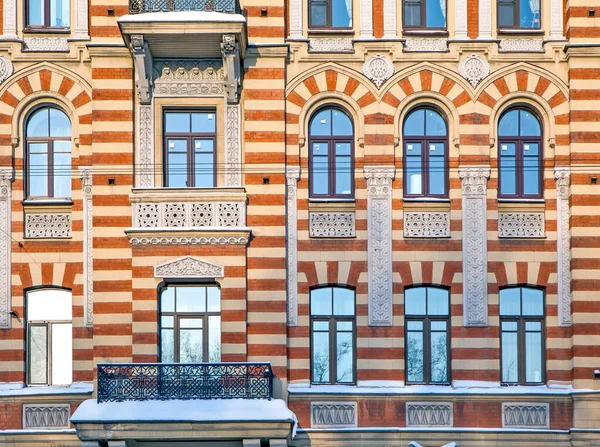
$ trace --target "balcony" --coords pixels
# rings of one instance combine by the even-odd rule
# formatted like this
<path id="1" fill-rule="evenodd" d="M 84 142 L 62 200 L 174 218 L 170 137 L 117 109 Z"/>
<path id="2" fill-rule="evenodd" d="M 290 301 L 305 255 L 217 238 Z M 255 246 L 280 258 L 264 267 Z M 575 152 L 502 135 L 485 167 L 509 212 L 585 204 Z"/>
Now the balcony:
<path id="1" fill-rule="evenodd" d="M 270 363 L 196 363 L 187 364 L 99 364 L 97 368 L 98 380 L 98 403 L 111 402 L 156 400 L 196 400 L 219 399 L 273 399 L 273 377 Z"/>
<path id="2" fill-rule="evenodd" d="M 130 0 L 129 5 L 129 14 L 136 14 L 162 12 L 183 11 L 202 11 L 206 12 L 235 13 L 239 13 L 239 8 L 235 0 Z"/>

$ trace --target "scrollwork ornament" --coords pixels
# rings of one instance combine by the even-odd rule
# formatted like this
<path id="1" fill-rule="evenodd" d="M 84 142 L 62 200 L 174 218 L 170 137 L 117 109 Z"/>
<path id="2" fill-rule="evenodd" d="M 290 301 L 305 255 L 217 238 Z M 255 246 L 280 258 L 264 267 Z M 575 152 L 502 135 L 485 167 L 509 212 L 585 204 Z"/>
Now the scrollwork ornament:
<path id="1" fill-rule="evenodd" d="M 459 63 L 458 70 L 459 74 L 470 82 L 474 88 L 486 77 L 490 74 L 490 68 L 488 62 L 479 56 L 473 53 Z"/>
<path id="2" fill-rule="evenodd" d="M 392 61 L 377 53 L 375 56 L 366 60 L 363 66 L 363 72 L 366 77 L 373 81 L 377 88 L 379 89 L 384 82 L 394 74 L 394 67 Z"/>

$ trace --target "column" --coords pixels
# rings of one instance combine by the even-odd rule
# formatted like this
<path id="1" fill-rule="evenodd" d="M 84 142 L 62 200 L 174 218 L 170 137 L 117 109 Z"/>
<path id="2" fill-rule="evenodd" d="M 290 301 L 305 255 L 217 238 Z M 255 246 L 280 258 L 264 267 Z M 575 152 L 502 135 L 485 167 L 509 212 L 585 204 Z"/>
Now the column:
<path id="1" fill-rule="evenodd" d="M 138 109 L 138 137 L 137 141 L 138 151 L 137 157 L 140 166 L 138 183 L 139 187 L 146 188 L 150 188 L 154 187 L 154 167 L 153 120 L 152 105 L 139 104 Z"/>
<path id="2" fill-rule="evenodd" d="M 384 0 L 383 10 L 384 18 L 384 38 L 397 38 L 397 19 L 396 4 L 396 0 Z"/>
<path id="3" fill-rule="evenodd" d="M 369 326 L 392 326 L 392 182 L 396 169 L 392 166 L 379 166 L 377 167 L 364 167 L 364 174 L 367 181 L 368 205 L 368 286 L 369 304 L 368 308 Z"/>
<path id="4" fill-rule="evenodd" d="M 486 205 L 487 187 L 487 181 L 490 175 L 490 166 L 469 166 L 467 167 L 459 167 L 459 173 L 462 183 L 462 210 L 463 272 L 463 300 L 464 326 L 488 326 L 488 311 L 487 288 L 488 284 L 487 273 L 487 209 Z"/>
<path id="5" fill-rule="evenodd" d="M 300 167 L 294 166 L 289 166 L 286 168 L 287 190 L 287 245 L 286 249 L 287 253 L 287 324 L 290 326 L 298 326 L 298 283 L 297 260 L 298 256 L 297 229 L 297 182 L 300 177 Z"/>
<path id="6" fill-rule="evenodd" d="M 240 107 L 237 103 L 236 105 L 226 105 L 225 110 L 226 119 L 225 140 L 225 185 L 232 187 L 242 186 L 242 166 L 240 116 Z"/>
<path id="7" fill-rule="evenodd" d="M 572 301 L 571 282 L 571 274 L 570 265 L 571 261 L 570 238 L 570 230 L 569 226 L 570 216 L 569 200 L 570 190 L 569 186 L 570 170 L 568 167 L 557 167 L 554 171 L 554 177 L 556 181 L 557 205 L 557 249 L 558 263 L 557 267 L 558 283 L 558 324 L 562 327 L 566 327 L 571 326 L 572 322 L 571 301 Z"/>
<path id="8" fill-rule="evenodd" d="M 80 167 L 79 170 L 82 184 L 83 200 L 83 276 L 84 282 L 83 286 L 84 306 L 84 322 L 85 326 L 89 327 L 93 325 L 93 247 L 92 230 L 93 226 L 92 219 L 92 175 L 90 167 Z"/>
<path id="9" fill-rule="evenodd" d="M 492 20 L 491 16 L 492 10 L 492 4 L 491 0 L 479 0 L 479 25 L 478 23 L 479 32 L 478 39 L 492 39 Z"/>
<path id="10" fill-rule="evenodd" d="M 76 18 L 74 38 L 79 39 L 87 40 L 91 37 L 89 35 L 88 22 L 88 0 L 76 0 L 75 6 L 76 12 Z"/>
<path id="11" fill-rule="evenodd" d="M 565 40 L 563 33 L 563 5 L 561 0 L 550 0 L 550 31 L 549 40 Z"/>
<path id="12" fill-rule="evenodd" d="M 4 3 L 3 32 L 2 39 L 5 40 L 18 39 L 17 32 L 17 0 L 5 0 Z"/>
<path id="13" fill-rule="evenodd" d="M 454 39 L 460 40 L 464 40 L 468 39 L 467 30 L 467 0 L 455 0 L 455 32 Z"/>
<path id="14" fill-rule="evenodd" d="M 364 39 L 373 39 L 373 30 L 372 7 L 372 0 L 360 0 L 360 13 L 359 38 Z"/>
<path id="15" fill-rule="evenodd" d="M 11 299 L 12 295 L 11 284 L 11 249 L 12 241 L 11 234 L 12 230 L 11 226 L 12 216 L 11 212 L 12 192 L 12 168 L 4 167 L 0 169 L 0 275 L 0 329 L 10 329 L 11 327 Z"/>
<path id="16" fill-rule="evenodd" d="M 303 0 L 290 0 L 290 22 L 289 39 L 301 39 L 303 36 Z"/>

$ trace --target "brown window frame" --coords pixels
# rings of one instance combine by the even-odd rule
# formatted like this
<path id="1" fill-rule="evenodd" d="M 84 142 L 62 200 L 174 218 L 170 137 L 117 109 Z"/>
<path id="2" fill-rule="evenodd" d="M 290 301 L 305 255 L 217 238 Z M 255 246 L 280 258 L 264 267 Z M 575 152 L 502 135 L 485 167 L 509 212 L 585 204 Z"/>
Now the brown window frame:
<path id="1" fill-rule="evenodd" d="M 50 22 L 51 0 L 42 0 L 44 4 L 44 25 L 31 25 L 28 21 L 29 17 L 30 1 L 32 0 L 24 0 L 24 14 L 25 32 L 33 32 L 37 31 L 42 32 L 56 32 L 67 33 L 70 31 L 71 25 L 72 2 L 69 0 L 69 26 L 63 27 L 59 27 L 51 26 Z"/>
<path id="2" fill-rule="evenodd" d="M 26 154 L 24 167 L 26 174 L 26 182 L 25 189 L 27 198 L 56 198 L 54 195 L 54 155 L 55 151 L 54 146 L 54 141 L 66 141 L 71 143 L 73 136 L 54 137 L 50 136 L 50 119 L 48 116 L 48 137 L 30 137 L 27 132 L 27 128 L 29 121 L 34 114 L 39 111 L 45 109 L 54 109 L 59 111 L 65 115 L 71 124 L 71 136 L 73 129 L 73 125 L 69 116 L 62 109 L 51 104 L 42 104 L 29 111 L 24 121 L 24 127 Z M 31 153 L 30 148 L 30 143 L 45 143 L 47 147 L 48 165 L 47 177 L 48 179 L 48 196 L 30 196 L 30 190 L 31 178 L 32 173 L 30 168 L 31 164 L 30 157 Z M 57 197 L 60 199 L 70 199 L 70 197 Z M 72 159 L 72 146 L 70 153 Z M 72 195 L 72 187 L 71 192 Z"/>
<path id="3" fill-rule="evenodd" d="M 502 385 L 510 386 L 515 385 L 533 385 L 537 386 L 546 382 L 547 372 L 546 333 L 546 327 L 545 323 L 546 313 L 546 291 L 544 287 L 530 285 L 528 284 L 518 284 L 501 287 L 499 291 L 507 289 L 520 289 L 520 304 L 522 309 L 522 289 L 534 289 L 542 291 L 543 307 L 543 316 L 526 316 L 522 315 L 522 310 L 520 316 L 502 316 L 499 310 L 500 366 L 500 380 Z M 541 382 L 526 382 L 526 360 L 527 356 L 526 343 L 526 322 L 541 322 L 541 361 L 542 365 L 541 378 Z M 502 341 L 503 336 L 502 322 L 517 322 L 517 337 L 518 381 L 516 382 L 503 382 L 503 351 L 504 347 Z M 497 307 L 500 309 L 500 302 Z M 498 297 L 500 301 L 500 292 Z M 506 331 L 510 333 L 515 331 Z"/>
<path id="4" fill-rule="evenodd" d="M 498 0 L 496 6 L 497 28 L 501 30 L 541 30 L 541 26 L 542 0 L 540 0 L 540 10 L 538 20 L 538 26 L 534 28 L 535 27 L 526 27 L 524 28 L 520 26 L 520 19 L 519 15 L 520 11 L 520 2 L 529 0 L 518 0 L 506 1 Z M 498 24 L 500 16 L 500 7 L 501 3 L 508 4 L 513 3 L 513 25 L 511 26 L 502 25 Z"/>
<path id="5" fill-rule="evenodd" d="M 498 143 L 497 147 L 498 159 L 498 199 L 539 199 L 543 198 L 544 191 L 543 186 L 543 162 L 544 158 L 543 137 L 544 133 L 543 122 L 538 113 L 534 110 L 528 107 L 520 106 L 515 106 L 506 110 L 501 114 L 497 124 L 498 132 Z M 540 136 L 536 137 L 510 136 L 499 136 L 499 123 L 508 112 L 515 111 L 526 111 L 534 115 L 540 126 Z M 538 144 L 538 194 L 524 194 L 524 145 L 528 143 Z M 511 144 L 515 143 L 515 194 L 502 194 L 502 168 L 503 164 L 502 149 L 502 144 Z M 520 117 L 519 120 L 519 128 L 517 132 L 520 135 Z"/>
<path id="6" fill-rule="evenodd" d="M 332 6 L 333 0 L 308 0 L 308 11 L 309 29 L 316 30 L 335 30 L 333 31 L 342 30 L 351 30 L 354 28 L 352 26 L 344 27 L 334 27 L 332 24 Z M 325 3 L 327 6 L 327 16 L 326 25 L 317 26 L 313 25 L 312 20 L 311 7 L 313 2 L 318 3 Z M 355 20 L 354 19 L 354 7 L 352 11 L 351 21 Z"/>
<path id="7" fill-rule="evenodd" d="M 428 27 L 426 24 L 427 15 L 426 17 L 427 0 L 402 0 L 401 4 L 403 21 L 402 25 L 404 31 L 413 31 L 430 30 L 447 31 L 448 24 L 448 20 L 447 15 L 445 19 L 446 25 L 443 27 Z M 420 4 L 420 21 L 421 25 L 407 25 L 406 21 L 405 6 L 406 3 L 415 4 Z M 446 0 L 446 11 L 448 11 L 448 1 Z M 435 0 L 429 0 L 430 1 L 437 1 Z"/>
<path id="8" fill-rule="evenodd" d="M 309 182 L 309 198 L 314 199 L 354 199 L 355 195 L 355 177 L 354 173 L 355 165 L 355 148 L 354 144 L 355 134 L 355 128 L 353 119 L 343 108 L 329 105 L 327 105 L 314 111 L 309 121 L 308 128 L 309 136 L 308 140 Z M 326 109 L 336 110 L 346 115 L 352 126 L 352 135 L 348 136 L 313 136 L 310 132 L 312 121 L 316 118 L 317 114 Z M 328 164 L 329 168 L 328 173 L 328 194 L 317 194 L 313 193 L 313 187 L 314 177 L 313 173 L 314 157 L 312 148 L 314 143 L 321 143 L 328 143 Z M 336 167 L 336 143 L 350 143 L 350 194 L 336 194 L 335 191 L 337 170 Z"/>
<path id="9" fill-rule="evenodd" d="M 445 116 L 440 110 L 435 107 L 429 106 L 420 106 L 414 108 L 407 113 L 402 124 L 403 152 L 403 187 L 404 197 L 410 199 L 428 198 L 447 199 L 449 198 L 449 131 L 448 123 Z M 444 121 L 446 125 L 446 136 L 405 136 L 405 128 L 406 120 L 410 114 L 419 110 L 432 110 L 438 114 Z M 430 159 L 429 152 L 427 149 L 430 143 L 442 143 L 444 147 L 444 194 L 429 194 Z M 408 193 L 408 175 L 407 171 L 408 165 L 407 145 L 413 143 L 421 144 L 421 194 L 412 194 Z M 424 122 L 425 133 L 426 133 L 426 122 Z M 425 113 L 425 121 L 427 115 Z"/>
<path id="10" fill-rule="evenodd" d="M 418 321 L 423 322 L 423 381 L 410 381 L 408 377 L 408 366 L 406 362 L 405 367 L 405 376 L 407 384 L 416 385 L 448 385 L 452 382 L 451 365 L 451 341 L 452 335 L 451 312 L 451 291 L 449 287 L 437 284 L 415 284 L 404 288 L 405 292 L 410 289 L 425 288 L 433 288 L 446 291 L 448 300 L 448 315 L 429 315 L 427 305 L 427 290 L 426 293 L 426 313 L 422 315 L 407 315 L 405 312 L 404 335 L 404 348 L 405 356 L 408 356 L 408 332 L 414 332 L 409 330 L 407 322 L 412 321 Z M 442 321 L 446 323 L 446 347 L 447 357 L 446 361 L 447 375 L 447 381 L 443 382 L 431 382 L 431 321 Z"/>
<path id="11" fill-rule="evenodd" d="M 165 108 L 163 112 L 163 183 L 164 187 L 169 187 L 168 180 L 169 165 L 168 158 L 169 151 L 168 144 L 168 140 L 186 140 L 186 149 L 187 175 L 186 186 L 181 188 L 195 188 L 195 178 L 194 139 L 212 139 L 213 143 L 213 188 L 217 186 L 217 169 L 218 165 L 217 158 L 217 134 L 218 124 L 216 110 L 212 109 L 197 109 Z M 213 113 L 215 118 L 215 132 L 166 132 L 166 115 L 169 113 L 190 113 L 190 130 L 191 128 L 191 113 Z"/>
<path id="12" fill-rule="evenodd" d="M 354 293 L 354 316 L 343 315 L 337 316 L 332 314 L 331 316 L 321 315 L 317 315 L 313 316 L 310 310 L 310 302 L 309 306 L 310 323 L 309 330 L 310 354 L 310 376 L 311 384 L 318 385 L 355 385 L 357 380 L 357 348 L 356 307 L 356 289 L 344 285 L 334 284 L 321 286 L 310 288 L 309 297 L 313 290 L 324 289 L 331 289 L 332 303 L 332 313 L 333 311 L 333 289 L 338 288 L 349 290 Z M 337 352 L 336 333 L 337 335 L 336 323 L 346 321 L 352 322 L 352 339 L 353 345 L 352 354 L 353 358 L 352 379 L 350 382 L 337 382 Z M 314 325 L 315 321 L 325 321 L 329 323 L 329 380 L 326 382 L 316 382 L 314 379 L 314 366 L 313 362 L 315 345 L 313 341 Z"/>

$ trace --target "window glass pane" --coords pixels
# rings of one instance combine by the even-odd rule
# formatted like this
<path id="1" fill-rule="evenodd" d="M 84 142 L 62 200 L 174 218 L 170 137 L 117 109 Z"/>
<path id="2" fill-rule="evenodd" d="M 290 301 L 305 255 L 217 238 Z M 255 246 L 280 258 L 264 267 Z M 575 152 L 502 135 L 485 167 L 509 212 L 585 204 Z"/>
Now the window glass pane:
<path id="1" fill-rule="evenodd" d="M 328 331 L 329 329 L 329 321 L 313 321 L 313 330 L 318 331 Z"/>
<path id="2" fill-rule="evenodd" d="M 538 155 L 530 156 L 526 153 L 523 162 L 523 193 L 526 194 L 536 195 L 540 193 L 539 183 L 540 170 Z M 537 144 L 528 143 L 523 146 L 532 148 L 534 145 L 537 151 Z"/>
<path id="3" fill-rule="evenodd" d="M 447 327 L 447 325 L 446 321 L 431 321 L 430 323 L 430 327 L 432 331 L 446 331 Z"/>
<path id="4" fill-rule="evenodd" d="M 165 132 L 170 133 L 190 133 L 190 113 L 185 113 L 169 112 L 165 114 Z"/>
<path id="5" fill-rule="evenodd" d="M 427 0 L 426 3 L 426 27 L 431 28 L 446 28 L 446 0 Z"/>
<path id="6" fill-rule="evenodd" d="M 206 289 L 203 287 L 176 287 L 176 308 L 177 312 L 202 312 L 206 311 L 205 300 L 206 302 Z"/>
<path id="7" fill-rule="evenodd" d="M 336 321 L 336 330 L 341 331 L 352 331 L 353 327 L 353 322 L 351 321 Z"/>
<path id="8" fill-rule="evenodd" d="M 50 0 L 50 27 L 69 27 L 70 17 L 69 6 L 70 0 Z"/>
<path id="9" fill-rule="evenodd" d="M 69 385 L 72 381 L 72 323 L 54 323 L 51 325 L 52 331 L 52 348 L 51 352 L 52 360 L 51 364 L 52 372 L 51 376 L 53 385 Z"/>
<path id="10" fill-rule="evenodd" d="M 429 146 L 429 194 L 436 195 L 443 195 L 446 193 L 445 188 L 445 168 L 444 147 L 444 143 L 430 143 Z"/>
<path id="11" fill-rule="evenodd" d="M 169 328 L 173 328 L 174 326 L 174 317 L 172 316 L 161 316 L 161 328 L 167 329 Z"/>
<path id="12" fill-rule="evenodd" d="M 518 338 L 516 332 L 502 332 L 502 382 L 508 383 L 518 382 L 518 347 L 517 342 Z"/>
<path id="13" fill-rule="evenodd" d="M 515 143 L 501 143 L 501 151 L 507 151 L 507 155 L 506 155 L 501 152 L 500 169 L 500 192 L 504 195 L 512 195 L 516 194 L 516 160 L 514 156 L 509 156 L 509 154 L 515 150 Z"/>
<path id="14" fill-rule="evenodd" d="M 350 195 L 352 193 L 351 188 L 351 179 L 352 175 L 351 168 L 351 157 L 348 155 L 338 155 L 341 153 L 349 152 L 350 147 L 350 143 L 336 143 L 336 167 L 336 176 L 335 180 L 336 184 L 336 194 Z"/>
<path id="15" fill-rule="evenodd" d="M 539 321 L 526 321 L 525 326 L 526 331 L 541 331 L 542 325 L 543 324 Z"/>
<path id="16" fill-rule="evenodd" d="M 406 27 L 417 27 L 421 26 L 421 4 L 412 2 L 404 2 L 404 23 Z"/>
<path id="17" fill-rule="evenodd" d="M 28 25 L 40 26 L 44 26 L 44 17 L 45 15 L 44 0 L 28 0 Z"/>
<path id="18" fill-rule="evenodd" d="M 205 145 L 212 151 L 213 144 L 213 140 L 204 140 L 201 142 L 196 139 L 195 145 L 201 144 L 203 153 L 196 150 L 194 157 L 194 171 L 195 179 L 194 177 L 195 187 L 215 187 L 214 166 L 214 157 L 213 152 L 204 152 Z"/>
<path id="19" fill-rule="evenodd" d="M 72 320 L 72 301 L 71 292 L 67 290 L 55 289 L 41 289 L 27 292 L 27 315 L 28 321 L 42 320 L 46 321 L 53 320 Z"/>
<path id="20" fill-rule="evenodd" d="M 215 123 L 215 112 L 201 112 L 199 113 L 192 113 L 192 132 L 203 133 L 211 133 L 215 132 L 216 128 Z"/>
<path id="21" fill-rule="evenodd" d="M 415 157 L 411 156 L 407 156 L 406 161 L 406 166 L 407 178 L 406 182 L 407 194 L 414 195 L 422 194 L 422 164 L 421 157 L 417 156 Z M 417 143 L 407 144 L 407 149 L 411 146 L 414 148 L 419 148 L 419 151 L 421 145 Z"/>
<path id="22" fill-rule="evenodd" d="M 406 326 L 407 330 L 423 331 L 423 321 L 415 321 L 407 320 L 406 322 Z"/>
<path id="23" fill-rule="evenodd" d="M 179 361 L 183 363 L 203 362 L 202 344 L 203 336 L 203 331 L 199 329 L 180 329 L 179 334 Z"/>
<path id="24" fill-rule="evenodd" d="M 330 288 L 313 289 L 310 294 L 311 304 L 311 315 L 332 315 L 332 289 Z"/>
<path id="25" fill-rule="evenodd" d="M 352 122 L 348 116 L 343 112 L 339 110 L 333 109 L 332 114 L 332 121 L 333 119 L 332 127 L 334 136 L 352 136 L 353 132 Z"/>
<path id="26" fill-rule="evenodd" d="M 180 328 L 192 328 L 199 329 L 203 328 L 203 319 L 201 318 L 180 318 L 179 320 L 179 324 Z"/>
<path id="27" fill-rule="evenodd" d="M 221 362 L 221 316 L 208 316 L 209 324 L 209 355 L 208 362 Z"/>
<path id="28" fill-rule="evenodd" d="M 174 312 L 174 287 L 168 287 L 162 290 L 161 297 L 161 312 Z"/>
<path id="29" fill-rule="evenodd" d="M 311 121 L 310 136 L 330 136 L 332 131 L 331 122 L 331 109 L 324 109 L 317 113 Z"/>
<path id="30" fill-rule="evenodd" d="M 313 1 L 311 4 L 311 26 L 316 27 L 322 27 L 326 26 L 327 22 L 327 7 L 326 3 L 322 2 L 317 2 Z"/>
<path id="31" fill-rule="evenodd" d="M 449 294 L 447 290 L 438 288 L 427 288 L 428 307 L 427 311 L 429 315 L 449 315 L 448 302 L 448 296 Z"/>
<path id="32" fill-rule="evenodd" d="M 51 108 L 49 109 L 50 119 L 50 136 L 57 137 L 71 137 L 71 127 L 69 119 L 65 113 L 57 109 Z"/>
<path id="33" fill-rule="evenodd" d="M 447 367 L 448 363 L 447 340 L 447 332 L 431 332 L 431 382 L 448 382 Z"/>
<path id="34" fill-rule="evenodd" d="M 29 117 L 27 125 L 27 137 L 45 137 L 49 136 L 49 108 L 44 108 L 35 112 Z"/>
<path id="35" fill-rule="evenodd" d="M 541 127 L 539 122 L 537 118 L 533 113 L 528 110 L 520 110 L 520 136 L 541 136 Z"/>
<path id="36" fill-rule="evenodd" d="M 422 287 L 417 287 L 415 288 L 405 289 L 404 295 L 405 299 L 405 315 L 426 315 L 426 288 Z"/>
<path id="37" fill-rule="evenodd" d="M 339 288 L 333 288 L 334 300 L 334 315 L 354 315 L 354 291 L 349 289 Z"/>
<path id="38" fill-rule="evenodd" d="M 542 336 L 541 332 L 526 332 L 525 336 L 526 350 L 526 358 L 525 362 L 526 366 L 526 382 L 533 382 L 538 383 L 542 381 Z"/>
<path id="39" fill-rule="evenodd" d="M 313 381 L 316 383 L 323 383 L 329 382 L 329 332 L 313 332 Z"/>
<path id="40" fill-rule="evenodd" d="M 161 332 L 161 362 L 166 363 L 174 363 L 174 329 L 162 329 Z"/>
<path id="41" fill-rule="evenodd" d="M 540 0 L 522 0 L 519 2 L 520 6 L 520 28 L 539 28 L 539 20 Z"/>
<path id="42" fill-rule="evenodd" d="M 336 372 L 337 374 L 336 381 L 341 383 L 346 382 L 352 382 L 353 378 L 353 334 L 350 332 L 337 332 L 336 357 L 337 363 Z"/>
<path id="43" fill-rule="evenodd" d="M 168 171 L 167 175 L 168 179 L 168 186 L 173 187 L 187 187 L 187 140 L 178 140 L 170 139 L 167 141 L 168 149 Z"/>
<path id="44" fill-rule="evenodd" d="M 515 321 L 503 321 L 502 324 L 502 331 L 517 331 L 518 329 L 518 323 Z"/>
<path id="45" fill-rule="evenodd" d="M 317 143 L 313 143 L 313 154 L 312 167 L 313 171 L 312 182 L 312 190 L 313 194 L 329 194 L 329 189 L 328 178 L 329 180 L 328 144 L 324 142 L 319 142 Z"/>
<path id="46" fill-rule="evenodd" d="M 544 316 L 543 299 L 543 291 L 539 289 L 527 288 L 522 288 L 522 297 L 523 315 L 532 316 Z"/>
<path id="47" fill-rule="evenodd" d="M 48 164 L 47 143 L 30 143 L 29 148 L 30 153 L 29 156 L 28 176 L 29 182 L 29 196 L 38 197 L 46 197 L 49 195 L 48 186 Z"/>
<path id="48" fill-rule="evenodd" d="M 508 136 L 518 136 L 519 128 L 518 126 L 519 122 L 519 111 L 515 109 L 516 110 L 511 110 L 503 115 L 499 122 L 498 133 L 499 137 Z"/>
<path id="49" fill-rule="evenodd" d="M 520 288 L 508 288 L 500 290 L 499 294 L 500 306 L 499 311 L 501 316 L 521 315 L 520 302 Z"/>
<path id="50" fill-rule="evenodd" d="M 54 190 L 53 195 L 57 198 L 66 198 L 71 197 L 71 156 L 70 152 L 66 153 L 56 152 L 58 150 L 62 150 L 61 146 L 65 147 L 64 143 L 68 146 L 70 146 L 70 142 L 62 142 L 54 141 L 54 176 L 53 180 L 54 184 Z"/>
<path id="51" fill-rule="evenodd" d="M 29 326 L 29 382 L 32 384 L 47 384 L 47 327 L 44 325 Z"/>
<path id="52" fill-rule="evenodd" d="M 407 377 L 409 382 L 424 382 L 424 367 L 423 344 L 423 332 L 407 332 L 407 354 L 406 358 L 407 368 Z"/>
<path id="53" fill-rule="evenodd" d="M 352 1 L 340 0 L 330 0 L 332 3 L 332 27 L 352 27 Z"/>
<path id="54" fill-rule="evenodd" d="M 498 27 L 515 27 L 514 18 L 514 3 L 500 3 L 498 6 Z"/>
<path id="55" fill-rule="evenodd" d="M 440 114 L 433 110 L 427 108 L 426 113 L 426 136 L 446 136 L 447 132 L 446 128 L 446 124 L 444 120 Z M 439 0 L 444 1 L 446 0 Z"/>
<path id="56" fill-rule="evenodd" d="M 221 302 L 220 297 L 220 289 L 217 287 L 207 287 L 206 289 L 208 305 L 208 312 L 220 312 L 221 308 L 220 303 Z"/>
<path id="57" fill-rule="evenodd" d="M 409 114 L 405 121 L 404 126 L 404 136 L 425 136 L 425 109 L 417 109 Z"/>

